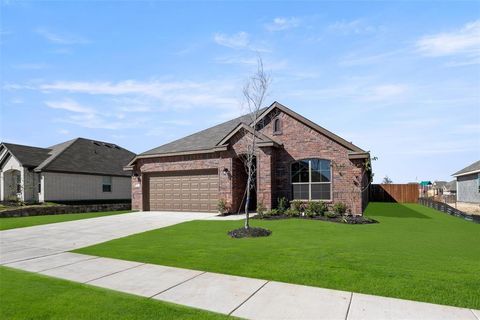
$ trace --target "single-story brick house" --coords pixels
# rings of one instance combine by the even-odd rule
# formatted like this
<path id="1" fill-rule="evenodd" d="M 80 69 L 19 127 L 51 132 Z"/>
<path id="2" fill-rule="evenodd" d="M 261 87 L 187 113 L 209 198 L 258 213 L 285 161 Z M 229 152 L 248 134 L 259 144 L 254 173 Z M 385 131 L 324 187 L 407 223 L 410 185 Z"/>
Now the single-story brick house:
<path id="1" fill-rule="evenodd" d="M 256 169 L 256 187 L 252 209 L 256 208 L 256 203 L 261 203 L 267 208 L 275 207 L 279 198 L 310 200 L 321 200 L 329 203 L 344 202 L 353 214 L 361 214 L 368 201 L 368 193 L 367 188 L 370 178 L 368 167 L 370 157 L 369 153 L 289 109 L 275 101 L 270 107 L 262 109 L 256 123 L 252 123 L 252 116 L 248 115 L 237 118 L 142 153 L 135 157 L 124 170 L 132 170 L 132 207 L 139 210 L 180 211 L 216 211 L 218 200 L 222 199 L 227 202 L 232 212 L 237 212 L 244 205 L 246 178 L 242 157 L 246 152 L 248 137 L 252 137 L 253 125 L 257 128 Z"/>
<path id="2" fill-rule="evenodd" d="M 115 144 L 82 138 L 77 138 L 47 148 L 21 145 L 4 142 L 0 144 L 0 201 L 17 200 L 27 202 L 40 202 L 51 201 L 55 202 L 111 200 L 128 200 L 131 196 L 131 173 L 123 171 L 123 167 L 133 159 L 135 154 Z"/>

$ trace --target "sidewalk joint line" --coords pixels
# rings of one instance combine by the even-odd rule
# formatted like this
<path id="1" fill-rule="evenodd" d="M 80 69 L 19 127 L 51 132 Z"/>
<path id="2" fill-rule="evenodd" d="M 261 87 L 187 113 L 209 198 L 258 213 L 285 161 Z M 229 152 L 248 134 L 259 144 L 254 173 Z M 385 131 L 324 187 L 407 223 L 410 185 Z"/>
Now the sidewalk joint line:
<path id="1" fill-rule="evenodd" d="M 203 272 L 201 272 L 201 273 L 187 279 L 176 284 L 153 295 L 148 297 L 148 299 L 150 299 L 167 291 L 185 283 L 206 273 L 208 273 L 205 271 Z"/>
<path id="2" fill-rule="evenodd" d="M 470 309 L 470 310 L 476 319 L 477 318 L 479 320 L 480 320 L 480 319 L 473 310 L 474 309 Z"/>
<path id="3" fill-rule="evenodd" d="M 12 264 L 14 263 L 26 261 L 35 259 L 40 258 L 46 257 L 59 254 L 65 252 L 54 252 L 56 253 L 44 254 L 46 255 L 37 256 L 29 258 L 22 259 L 18 260 L 10 261 L 6 263 L 0 263 L 0 265 L 7 266 L 8 264 Z"/>
<path id="4" fill-rule="evenodd" d="M 86 261 L 88 261 L 100 258 L 101 257 L 94 256 L 92 256 L 86 259 L 70 263 L 69 263 L 62 265 L 57 266 L 45 269 L 34 272 L 35 273 L 40 273 L 46 271 L 55 269 L 72 265 L 78 263 Z"/>
<path id="5" fill-rule="evenodd" d="M 141 263 L 141 264 L 131 267 L 121 270 L 105 275 L 102 276 L 88 281 L 87 282 L 83 282 L 84 284 L 88 284 L 92 282 L 109 276 L 120 273 L 124 271 L 130 270 L 144 265 L 147 263 Z M 125 260 L 120 260 L 123 261 L 127 261 Z"/>
<path id="6" fill-rule="evenodd" d="M 242 306 L 249 300 L 258 292 L 267 284 L 271 281 L 268 280 L 263 284 L 248 297 L 240 304 L 229 313 L 228 312 L 228 316 L 230 316 L 237 310 Z"/>
<path id="7" fill-rule="evenodd" d="M 349 319 L 348 318 L 349 313 L 351 305 L 353 298 L 353 292 L 351 292 L 350 295 L 350 299 L 347 310 L 345 318 L 345 320 Z"/>

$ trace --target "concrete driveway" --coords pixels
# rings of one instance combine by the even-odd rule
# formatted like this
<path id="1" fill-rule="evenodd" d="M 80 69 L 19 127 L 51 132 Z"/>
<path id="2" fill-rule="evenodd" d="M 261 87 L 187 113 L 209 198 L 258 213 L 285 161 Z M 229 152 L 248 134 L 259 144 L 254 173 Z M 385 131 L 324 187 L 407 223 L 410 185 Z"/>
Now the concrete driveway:
<path id="1" fill-rule="evenodd" d="M 0 231 L 0 264 L 4 264 L 22 260 L 35 258 L 72 250 L 146 231 L 165 227 L 192 220 L 214 218 L 216 213 L 178 212 L 134 212 L 123 214 L 44 225 Z"/>

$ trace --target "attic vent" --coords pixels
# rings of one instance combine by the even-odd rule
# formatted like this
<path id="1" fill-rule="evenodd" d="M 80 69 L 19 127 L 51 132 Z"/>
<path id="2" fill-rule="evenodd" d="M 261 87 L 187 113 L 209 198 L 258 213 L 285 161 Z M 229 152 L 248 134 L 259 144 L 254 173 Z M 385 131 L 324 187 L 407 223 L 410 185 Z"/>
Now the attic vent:
<path id="1" fill-rule="evenodd" d="M 120 150 L 122 149 L 118 146 L 116 145 L 115 145 L 114 148 Z"/>
<path id="2" fill-rule="evenodd" d="M 113 146 L 109 144 L 105 143 L 103 143 L 103 145 L 109 148 L 112 148 Z"/>
<path id="3" fill-rule="evenodd" d="M 93 141 L 93 145 L 94 144 L 98 146 L 102 146 L 101 145 L 99 142 L 95 141 Z"/>

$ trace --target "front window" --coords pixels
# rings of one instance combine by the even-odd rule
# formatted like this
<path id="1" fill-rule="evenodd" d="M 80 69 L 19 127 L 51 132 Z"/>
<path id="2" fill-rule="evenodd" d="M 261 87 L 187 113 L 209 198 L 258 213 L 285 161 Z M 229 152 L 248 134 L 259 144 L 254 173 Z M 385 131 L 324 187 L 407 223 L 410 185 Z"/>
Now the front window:
<path id="1" fill-rule="evenodd" d="M 104 192 L 111 192 L 112 190 L 112 177 L 110 176 L 105 176 L 103 177 L 102 190 Z"/>
<path id="2" fill-rule="evenodd" d="M 305 159 L 292 163 L 291 168 L 291 176 L 293 199 L 296 200 L 331 200 L 331 163 L 329 160 L 319 159 Z"/>

